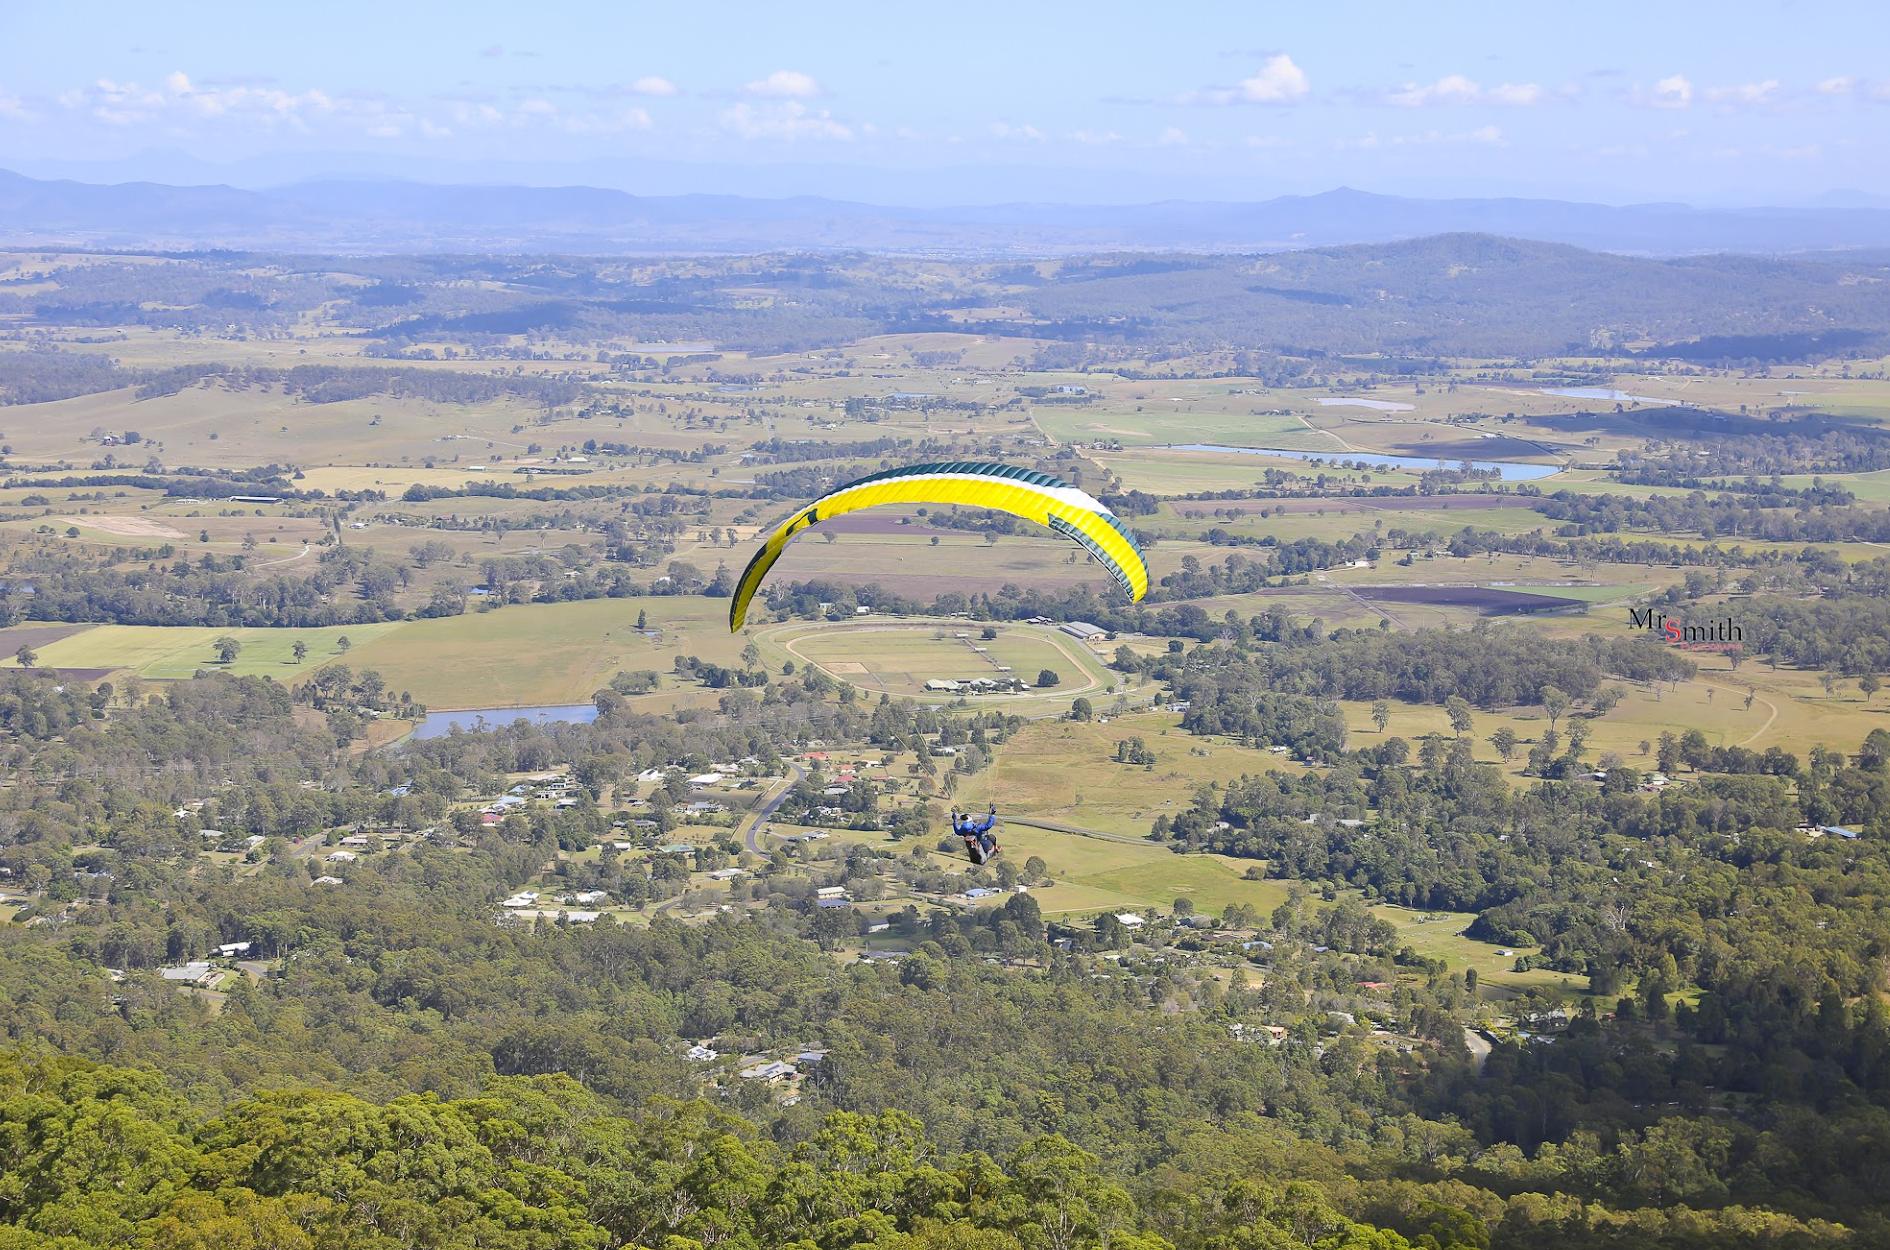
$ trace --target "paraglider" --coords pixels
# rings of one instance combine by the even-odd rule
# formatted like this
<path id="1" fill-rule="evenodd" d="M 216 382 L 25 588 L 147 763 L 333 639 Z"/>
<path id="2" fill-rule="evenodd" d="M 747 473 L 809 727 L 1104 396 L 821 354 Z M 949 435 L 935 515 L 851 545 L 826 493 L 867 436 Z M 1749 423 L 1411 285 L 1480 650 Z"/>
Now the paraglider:
<path id="1" fill-rule="evenodd" d="M 729 625 L 732 633 L 742 630 L 750 601 L 793 537 L 819 523 L 847 513 L 884 504 L 958 504 L 1001 511 L 1040 524 L 1079 543 L 1110 572 L 1132 601 L 1139 601 L 1147 593 L 1150 577 L 1147 562 L 1135 539 L 1108 508 L 1087 493 L 1047 474 L 989 461 L 920 463 L 875 473 L 839 487 L 795 512 L 765 539 L 738 580 L 730 602 Z"/>
<path id="2" fill-rule="evenodd" d="M 982 819 L 974 818 L 969 812 L 961 813 L 954 808 L 950 814 L 954 832 L 964 840 L 969 858 L 974 865 L 983 865 L 1001 853 L 993 828 L 997 820 L 994 803 Z"/>

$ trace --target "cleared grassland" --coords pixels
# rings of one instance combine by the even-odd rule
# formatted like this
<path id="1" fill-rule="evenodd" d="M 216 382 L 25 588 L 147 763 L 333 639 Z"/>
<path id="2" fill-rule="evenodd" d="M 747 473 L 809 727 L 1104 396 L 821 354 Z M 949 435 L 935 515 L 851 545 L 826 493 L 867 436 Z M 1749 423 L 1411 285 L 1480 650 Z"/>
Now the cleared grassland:
<path id="1" fill-rule="evenodd" d="M 1424 957 L 1442 959 L 1456 972 L 1475 969 L 1480 982 L 1510 991 L 1534 988 L 1556 991 L 1571 997 L 1585 992 L 1586 979 L 1546 969 L 1518 972 L 1513 969 L 1515 954 L 1527 954 L 1535 948 L 1527 946 L 1501 946 L 1468 938 L 1463 933 L 1476 916 L 1472 913 L 1418 911 L 1391 905 L 1376 905 L 1371 911 L 1397 928 L 1399 940 Z"/>
<path id="2" fill-rule="evenodd" d="M 1016 625 L 1000 627 L 997 640 L 982 640 L 979 627 L 963 621 L 917 620 L 895 622 L 885 618 L 878 622 L 797 622 L 755 629 L 753 637 L 771 666 L 789 658 L 798 664 L 814 663 L 838 679 L 875 691 L 924 698 L 922 683 L 930 678 L 999 677 L 998 665 L 1009 665 L 1030 688 L 1030 693 L 985 697 L 973 703 L 1027 716 L 1061 715 L 1078 695 L 1104 701 L 1108 687 L 1129 680 L 1109 671 L 1101 659 L 1082 644 L 1047 628 Z M 1062 680 L 1057 687 L 1039 690 L 1033 685 L 1041 668 L 1056 670 Z M 930 701 L 945 702 L 953 695 L 929 695 Z M 971 633 L 970 640 L 955 640 L 954 633 Z M 985 656 L 970 650 L 973 645 L 988 648 Z"/>
<path id="3" fill-rule="evenodd" d="M 1104 678 L 1093 656 L 1083 656 L 1081 645 L 1071 638 L 1066 646 L 1035 630 L 1000 629 L 996 638 L 984 641 L 978 628 L 956 621 L 958 627 L 885 625 L 824 630 L 816 628 L 777 640 L 777 644 L 856 686 L 898 695 L 920 696 L 925 681 L 1015 677 L 1034 687 L 1040 670 L 1055 670 L 1062 680 L 1054 693 L 1069 696 L 1093 689 Z"/>
<path id="4" fill-rule="evenodd" d="M 1140 712 L 1093 722 L 1043 721 L 1023 728 L 999 751 L 994 765 L 968 779 L 959 794 L 974 806 L 996 801 L 999 808 L 1119 835 L 1144 836 L 1157 816 L 1185 810 L 1198 786 L 1211 782 L 1225 783 L 1245 774 L 1284 768 L 1273 754 L 1186 735 L 1178 728 L 1179 717 L 1171 712 Z M 1113 762 L 1117 742 L 1139 736 L 1157 757 L 1153 768 Z"/>
<path id="5" fill-rule="evenodd" d="M 509 432 L 514 426 L 529 422 L 538 409 L 511 401 L 476 406 L 444 405 L 380 395 L 316 405 L 272 389 L 231 390 L 215 384 L 190 388 L 178 394 L 140 400 L 127 388 L 19 408 L 7 434 L 18 455 L 30 460 L 68 459 L 83 463 L 99 455 L 99 444 L 89 437 L 92 429 L 137 430 L 152 447 L 132 447 L 137 456 L 160 453 L 164 461 L 212 467 L 243 467 L 271 463 L 359 465 L 438 456 L 487 454 L 485 438 L 508 457 L 523 453 L 525 442 Z M 476 433 L 481 441 L 441 441 L 443 434 Z"/>
<path id="6" fill-rule="evenodd" d="M 379 670 L 391 688 L 408 691 L 432 709 L 463 709 L 585 702 L 619 670 L 671 671 L 676 655 L 690 655 L 721 664 L 737 664 L 743 641 L 727 634 L 725 601 L 696 595 L 592 600 L 561 604 L 525 605 L 412 622 L 354 650 L 348 662 L 355 668 Z M 647 614 L 649 636 L 634 629 L 640 611 Z"/>
<path id="7" fill-rule="evenodd" d="M 39 667 L 86 668 L 125 671 L 153 680 L 187 679 L 201 669 L 245 675 L 266 675 L 289 682 L 327 663 L 345 658 L 337 643 L 343 635 L 355 643 L 366 643 L 402 627 L 401 623 L 377 623 L 308 629 L 234 628 L 95 625 L 39 647 Z M 226 666 L 218 661 L 213 643 L 226 635 L 242 645 L 235 662 Z M 297 640 L 307 645 L 307 659 L 298 666 L 291 651 Z M 9 652 L 3 666 L 17 668 L 17 662 Z"/>

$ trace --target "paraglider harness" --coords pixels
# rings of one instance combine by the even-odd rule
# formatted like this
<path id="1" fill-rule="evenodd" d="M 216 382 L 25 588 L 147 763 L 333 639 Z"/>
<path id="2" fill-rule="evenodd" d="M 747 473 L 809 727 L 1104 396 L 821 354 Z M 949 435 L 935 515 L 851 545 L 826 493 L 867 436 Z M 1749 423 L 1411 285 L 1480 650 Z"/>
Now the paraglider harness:
<path id="1" fill-rule="evenodd" d="M 996 822 L 994 804 L 982 819 L 973 818 L 969 813 L 960 813 L 954 809 L 952 813 L 953 831 L 964 839 L 969 858 L 974 865 L 983 865 L 1000 854 L 993 828 Z"/>

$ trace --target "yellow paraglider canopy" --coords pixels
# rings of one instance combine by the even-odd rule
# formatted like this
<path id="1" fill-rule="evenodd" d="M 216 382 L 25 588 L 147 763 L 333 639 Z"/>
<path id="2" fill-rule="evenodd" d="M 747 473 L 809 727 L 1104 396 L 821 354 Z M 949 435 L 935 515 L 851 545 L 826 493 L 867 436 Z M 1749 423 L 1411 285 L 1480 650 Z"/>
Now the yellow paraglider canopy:
<path id="1" fill-rule="evenodd" d="M 730 601 L 730 632 L 739 632 L 745 622 L 748 606 L 765 577 L 795 535 L 819 523 L 847 513 L 884 504 L 958 504 L 1001 511 L 1048 527 L 1080 543 L 1109 570 L 1132 601 L 1139 601 L 1147 592 L 1151 575 L 1139 545 L 1111 511 L 1090 495 L 1050 475 L 993 462 L 941 462 L 908 466 L 872 474 L 840 487 L 796 511 L 764 540 L 738 581 Z"/>

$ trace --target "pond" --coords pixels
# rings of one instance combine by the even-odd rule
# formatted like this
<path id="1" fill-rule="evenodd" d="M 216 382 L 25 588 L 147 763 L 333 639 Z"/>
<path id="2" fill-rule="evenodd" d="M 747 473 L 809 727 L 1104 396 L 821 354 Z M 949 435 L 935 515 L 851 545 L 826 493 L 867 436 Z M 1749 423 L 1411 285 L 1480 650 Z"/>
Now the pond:
<path id="1" fill-rule="evenodd" d="M 1279 457 L 1307 461 L 1362 463 L 1378 468 L 1420 471 L 1439 468 L 1456 469 L 1465 463 L 1463 458 L 1432 458 L 1349 451 L 1319 452 L 1206 444 L 1170 444 L 1170 450 Z M 1496 471 L 1503 481 L 1530 481 L 1548 477 L 1560 471 L 1561 465 L 1472 459 L 1471 467 L 1483 472 Z"/>
<path id="2" fill-rule="evenodd" d="M 569 705 L 553 705 L 530 707 L 503 707 L 431 712 L 419 724 L 409 740 L 419 740 L 443 737 L 456 728 L 465 732 L 502 729 L 521 719 L 540 725 L 559 723 L 580 724 L 594 722 L 598 711 L 592 703 Z"/>

